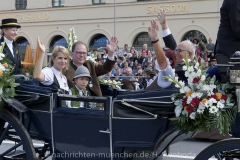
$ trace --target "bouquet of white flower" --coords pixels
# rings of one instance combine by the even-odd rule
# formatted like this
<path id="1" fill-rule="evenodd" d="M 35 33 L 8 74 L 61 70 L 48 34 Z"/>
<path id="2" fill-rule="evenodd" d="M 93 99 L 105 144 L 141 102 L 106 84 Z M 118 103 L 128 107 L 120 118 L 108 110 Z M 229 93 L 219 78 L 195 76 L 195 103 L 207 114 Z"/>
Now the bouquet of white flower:
<path id="1" fill-rule="evenodd" d="M 101 84 L 105 84 L 110 85 L 114 88 L 121 89 L 121 85 L 123 85 L 120 81 L 110 80 L 103 80 L 105 79 L 101 76 L 102 77 L 98 77 L 99 83 Z"/>
<path id="2" fill-rule="evenodd" d="M 179 81 L 177 77 L 164 77 L 166 78 L 174 83 L 177 88 L 179 88 L 179 93 L 174 94 L 172 97 L 173 102 L 176 105 L 175 112 L 176 117 L 171 119 L 178 128 L 184 132 L 192 132 L 205 130 L 209 133 L 212 128 L 216 128 L 221 134 L 228 134 L 229 130 L 237 112 L 236 104 L 232 98 L 231 92 L 230 94 L 227 89 L 232 88 L 231 84 L 220 84 L 216 81 L 215 77 L 211 78 L 206 78 L 206 73 L 198 63 L 197 58 L 193 61 L 189 60 L 187 55 L 184 60 L 185 64 L 183 67 L 183 69 L 188 80 L 187 82 Z"/>

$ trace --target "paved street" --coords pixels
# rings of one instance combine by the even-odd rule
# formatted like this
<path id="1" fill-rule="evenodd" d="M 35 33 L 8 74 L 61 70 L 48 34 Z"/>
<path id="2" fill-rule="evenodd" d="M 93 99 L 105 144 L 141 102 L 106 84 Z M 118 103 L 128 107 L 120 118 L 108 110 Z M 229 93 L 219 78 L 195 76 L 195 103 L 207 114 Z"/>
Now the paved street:
<path id="1" fill-rule="evenodd" d="M 168 155 L 164 154 L 164 160 L 185 160 L 194 159 L 195 156 L 205 148 L 213 143 L 213 142 L 196 141 L 195 139 L 187 139 L 189 140 L 182 141 L 172 145 L 170 148 L 170 154 L 167 156 Z"/>
<path id="2" fill-rule="evenodd" d="M 189 140 L 182 141 L 175 144 L 170 147 L 170 154 L 168 155 L 167 156 L 165 152 L 164 155 L 164 156 L 163 160 L 187 160 L 194 159 L 195 156 L 205 148 L 211 144 L 214 142 L 211 142 L 197 141 L 194 139 L 187 139 Z M 11 143 L 7 141 L 5 141 L 4 144 L 6 147 L 10 145 Z M 35 141 L 34 140 L 34 145 L 40 146 L 41 145 L 39 142 Z M 0 151 L 1 153 L 3 149 L 2 146 L 3 146 L 2 144 Z M 49 160 L 51 160 L 51 158 L 46 159 Z"/>

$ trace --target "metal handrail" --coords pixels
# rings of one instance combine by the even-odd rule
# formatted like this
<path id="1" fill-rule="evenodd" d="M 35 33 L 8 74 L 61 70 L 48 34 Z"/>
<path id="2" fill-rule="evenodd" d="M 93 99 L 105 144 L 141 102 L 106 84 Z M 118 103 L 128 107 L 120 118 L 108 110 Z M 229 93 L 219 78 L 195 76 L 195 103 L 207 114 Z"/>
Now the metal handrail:
<path id="1" fill-rule="evenodd" d="M 136 102 L 149 103 L 161 104 L 165 103 L 163 104 L 173 104 L 173 102 L 161 101 L 153 101 L 141 100 L 127 99 L 122 99 L 122 102 Z"/>
<path id="2" fill-rule="evenodd" d="M 103 76 L 101 77 L 105 78 L 118 77 L 116 78 L 120 77 L 134 77 L 141 78 L 145 78 L 145 76 L 127 76 L 122 75 L 118 76 Z"/>

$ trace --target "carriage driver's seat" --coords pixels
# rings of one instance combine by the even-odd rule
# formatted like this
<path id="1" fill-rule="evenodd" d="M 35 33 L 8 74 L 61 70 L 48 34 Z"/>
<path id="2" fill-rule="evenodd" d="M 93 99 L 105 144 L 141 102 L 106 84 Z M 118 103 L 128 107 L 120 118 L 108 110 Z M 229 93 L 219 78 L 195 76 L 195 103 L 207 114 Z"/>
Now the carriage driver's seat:
<path id="1" fill-rule="evenodd" d="M 230 60 L 231 62 L 230 57 L 227 56 L 223 54 L 216 54 L 216 57 L 215 55 L 217 62 L 216 66 L 218 67 L 219 72 L 221 76 L 221 82 L 224 83 L 228 82 L 230 81 L 229 77 L 230 78 L 229 76 L 230 72 L 229 74 L 229 69 L 235 65 L 229 64 Z"/>

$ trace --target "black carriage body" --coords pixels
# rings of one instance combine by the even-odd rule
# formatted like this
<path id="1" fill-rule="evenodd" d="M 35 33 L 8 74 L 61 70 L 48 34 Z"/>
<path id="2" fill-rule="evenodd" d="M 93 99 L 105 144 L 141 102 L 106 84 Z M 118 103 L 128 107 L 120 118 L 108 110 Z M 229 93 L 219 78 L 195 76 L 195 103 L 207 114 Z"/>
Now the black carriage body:
<path id="1" fill-rule="evenodd" d="M 192 136 L 193 134 L 181 136 L 178 131 L 174 129 L 168 118 L 174 115 L 174 106 L 171 101 L 171 95 L 174 91 L 164 90 L 160 95 L 160 91 L 148 92 L 134 92 L 117 96 L 113 101 L 111 97 L 80 97 L 61 95 L 52 92 L 49 88 L 45 88 L 36 86 L 22 85 L 17 88 L 18 96 L 15 97 L 27 106 L 28 110 L 24 114 L 22 122 L 25 127 L 32 138 L 40 140 L 50 144 L 53 159 L 57 159 L 61 160 L 68 159 L 132 159 L 136 158 L 149 159 L 153 159 L 171 144 L 182 139 Z M 67 100 L 77 100 L 86 102 L 94 102 L 101 105 L 103 110 L 96 109 L 76 108 L 71 108 L 63 107 L 63 103 Z M 151 151 L 154 151 L 152 156 L 150 156 Z"/>

